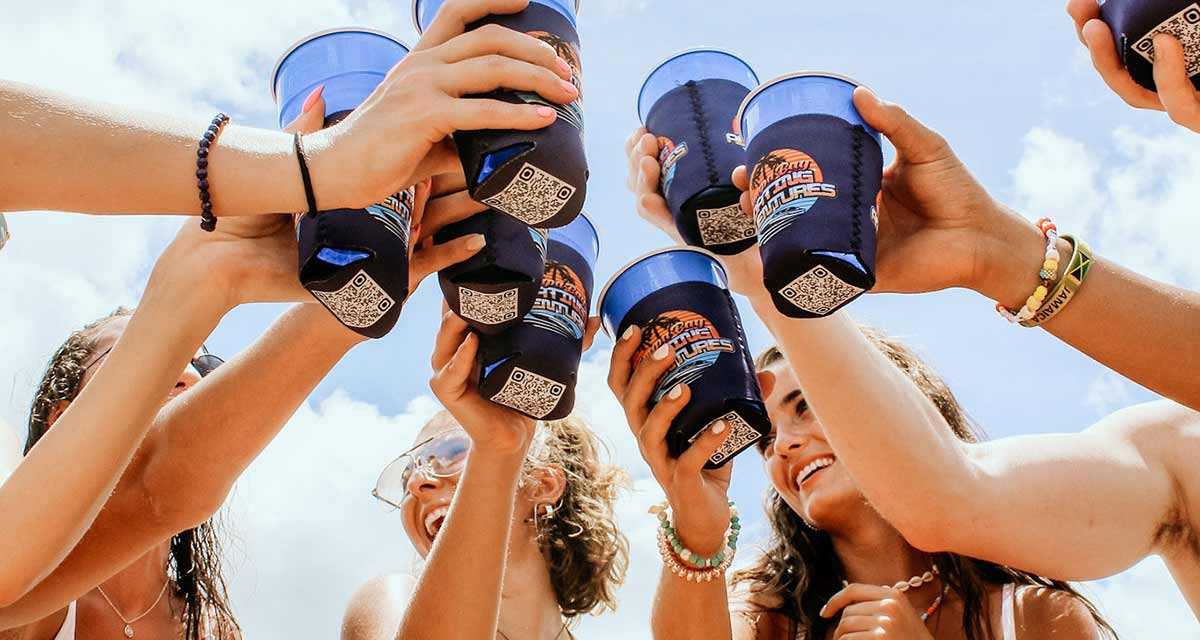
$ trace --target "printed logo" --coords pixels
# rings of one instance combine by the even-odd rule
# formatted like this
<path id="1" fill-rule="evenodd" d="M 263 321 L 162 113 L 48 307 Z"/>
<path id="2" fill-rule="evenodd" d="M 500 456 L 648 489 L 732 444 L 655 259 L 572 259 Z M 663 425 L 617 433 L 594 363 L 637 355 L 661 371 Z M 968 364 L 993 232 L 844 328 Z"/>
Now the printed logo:
<path id="1" fill-rule="evenodd" d="M 589 308 L 588 296 L 581 278 L 567 265 L 551 261 L 547 266 L 540 290 L 532 309 L 523 320 L 535 326 L 573 340 L 583 340 Z"/>
<path id="2" fill-rule="evenodd" d="M 548 230 L 534 227 L 530 227 L 529 230 L 531 236 L 544 262 L 548 249 Z"/>
<path id="3" fill-rule="evenodd" d="M 720 336 L 715 326 L 705 317 L 692 311 L 675 310 L 661 313 L 643 327 L 643 339 L 633 359 L 637 365 L 666 343 L 675 353 L 674 366 L 661 378 L 652 400 L 657 402 L 676 385 L 683 383 L 691 383 L 699 379 L 707 368 L 715 364 L 722 353 L 735 353 L 734 342 Z"/>
<path id="4" fill-rule="evenodd" d="M 387 198 L 383 202 L 368 206 L 366 210 L 368 214 L 375 218 L 382 226 L 402 241 L 405 246 L 409 246 L 410 227 L 415 200 L 415 189 L 411 188 Z"/>
<path id="5" fill-rule="evenodd" d="M 581 57 L 576 45 L 556 35 L 543 31 L 531 31 L 526 34 L 536 38 L 548 44 L 555 49 L 557 55 L 568 63 L 572 68 L 572 81 L 579 93 L 579 97 L 571 103 L 564 105 L 547 101 L 538 94 L 531 92 L 518 92 L 518 96 L 526 103 L 548 106 L 556 110 L 559 117 L 565 120 L 582 132 L 584 124 L 583 94 Z"/>
<path id="6" fill-rule="evenodd" d="M 664 197 L 668 197 L 669 192 L 675 176 L 677 163 L 688 153 L 688 146 L 686 142 L 677 145 L 671 140 L 664 136 L 659 136 L 658 141 L 660 149 L 659 160 L 661 167 L 661 189 Z"/>
<path id="7" fill-rule="evenodd" d="M 771 152 L 755 165 L 751 178 L 751 192 L 753 196 L 755 221 L 759 231 L 760 242 L 765 243 L 787 227 L 798 217 L 806 213 L 822 198 L 835 199 L 838 195 L 838 186 L 826 182 L 819 164 L 809 155 L 801 151 L 789 149 L 782 149 Z"/>

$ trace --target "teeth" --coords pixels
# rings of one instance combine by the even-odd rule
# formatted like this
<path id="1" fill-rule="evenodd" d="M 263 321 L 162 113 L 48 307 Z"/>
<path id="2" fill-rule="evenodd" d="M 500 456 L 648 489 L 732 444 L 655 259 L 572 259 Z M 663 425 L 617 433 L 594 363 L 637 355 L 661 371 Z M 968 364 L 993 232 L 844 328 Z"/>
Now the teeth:
<path id="1" fill-rule="evenodd" d="M 424 525 L 431 538 L 435 537 L 439 527 L 435 528 L 435 524 L 446 516 L 448 512 L 448 507 L 443 506 L 435 509 L 425 516 Z"/>
<path id="2" fill-rule="evenodd" d="M 795 475 L 795 480 L 798 487 L 809 475 L 818 470 L 829 466 L 833 464 L 835 460 L 831 457 L 824 457 L 812 461 L 803 468 Z"/>

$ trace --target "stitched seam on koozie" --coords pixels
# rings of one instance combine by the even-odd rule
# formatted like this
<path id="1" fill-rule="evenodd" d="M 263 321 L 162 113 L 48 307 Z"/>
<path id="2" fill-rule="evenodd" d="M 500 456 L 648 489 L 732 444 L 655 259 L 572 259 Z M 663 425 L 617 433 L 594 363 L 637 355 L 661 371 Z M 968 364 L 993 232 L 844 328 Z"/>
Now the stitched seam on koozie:
<path id="1" fill-rule="evenodd" d="M 707 117 L 704 110 L 697 83 L 689 80 L 685 85 L 693 108 L 693 118 L 697 127 L 700 141 L 702 154 L 705 160 L 710 184 L 720 183 L 719 173 L 716 165 L 712 146 L 707 134 L 708 132 Z"/>
<path id="2" fill-rule="evenodd" d="M 862 196 L 864 174 L 863 167 L 863 158 L 864 138 L 866 134 L 864 127 L 856 124 L 852 129 L 854 158 L 853 175 L 852 200 L 853 213 L 852 220 L 852 246 L 856 253 L 861 251 L 862 224 L 863 207 Z"/>

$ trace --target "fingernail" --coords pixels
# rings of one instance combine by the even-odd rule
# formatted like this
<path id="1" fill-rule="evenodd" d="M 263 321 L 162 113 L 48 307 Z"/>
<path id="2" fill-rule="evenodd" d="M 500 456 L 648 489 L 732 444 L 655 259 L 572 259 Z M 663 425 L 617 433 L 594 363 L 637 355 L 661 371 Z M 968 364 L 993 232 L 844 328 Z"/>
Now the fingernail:
<path id="1" fill-rule="evenodd" d="M 560 85 L 564 90 L 570 94 L 574 95 L 578 93 L 578 89 L 573 82 L 565 80 L 561 80 Z"/>
<path id="2" fill-rule="evenodd" d="M 468 248 L 475 250 L 482 249 L 486 244 L 486 237 L 481 234 L 472 234 L 469 239 L 467 244 Z"/>
<path id="3" fill-rule="evenodd" d="M 720 420 L 712 426 L 712 432 L 717 435 L 723 433 L 727 428 L 727 424 L 724 420 Z"/>
<path id="4" fill-rule="evenodd" d="M 630 340 L 633 336 L 637 325 L 630 325 L 621 336 L 621 340 L 622 342 Z"/>
<path id="5" fill-rule="evenodd" d="M 569 77 L 573 75 L 574 71 L 571 65 L 567 61 L 560 57 L 556 57 L 556 63 L 559 70 L 562 74 Z"/>
<path id="6" fill-rule="evenodd" d="M 302 106 L 302 113 L 307 113 L 312 108 L 323 93 L 324 85 L 323 83 L 314 89 L 306 98 Z"/>
<path id="7" fill-rule="evenodd" d="M 670 349 L 668 344 L 664 344 L 655 351 L 653 352 L 652 357 L 654 360 L 658 360 L 660 361 L 666 359 L 670 353 Z"/>
<path id="8" fill-rule="evenodd" d="M 544 118 L 552 117 L 556 116 L 555 110 L 550 107 L 542 106 L 537 108 L 537 114 Z"/>
<path id="9" fill-rule="evenodd" d="M 683 392 L 682 388 L 682 384 L 677 384 L 672 388 L 668 394 L 668 398 L 672 400 L 676 400 L 680 398 Z"/>

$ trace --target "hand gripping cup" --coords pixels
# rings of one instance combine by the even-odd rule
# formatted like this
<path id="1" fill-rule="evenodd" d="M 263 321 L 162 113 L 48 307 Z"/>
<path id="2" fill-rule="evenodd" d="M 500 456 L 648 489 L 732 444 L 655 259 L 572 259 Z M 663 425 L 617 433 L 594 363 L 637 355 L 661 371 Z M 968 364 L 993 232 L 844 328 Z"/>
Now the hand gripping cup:
<path id="1" fill-rule="evenodd" d="M 484 397 L 535 419 L 555 420 L 567 417 L 574 409 L 576 383 L 594 284 L 594 269 L 599 249 L 597 233 L 587 216 L 581 214 L 570 225 L 550 231 L 546 266 L 540 289 L 532 309 L 519 324 L 501 334 L 481 337 L 478 358 L 481 370 L 479 388 Z"/>
<path id="2" fill-rule="evenodd" d="M 437 232 L 434 237 L 435 243 L 440 244 L 471 234 L 484 235 L 487 245 L 470 259 L 440 271 L 438 278 L 445 299 L 450 308 L 478 332 L 486 335 L 499 333 L 519 323 L 534 305 L 543 278 L 547 248 L 547 231 L 532 228 L 500 212 L 489 210 L 448 226 Z"/>
<path id="3" fill-rule="evenodd" d="M 675 362 L 659 382 L 651 399 L 656 404 L 677 384 L 688 383 L 692 399 L 672 423 L 666 439 L 671 456 L 680 456 L 714 421 L 725 420 L 732 429 L 721 449 L 710 458 L 708 468 L 720 467 L 768 433 L 770 426 L 739 315 L 728 288 L 726 274 L 713 255 L 700 249 L 676 248 L 654 252 L 633 262 L 615 275 L 600 294 L 600 314 L 605 332 L 614 339 L 634 324 L 642 328 L 642 340 L 635 354 L 635 366 L 663 345 L 670 345 L 675 354 Z"/>
<path id="4" fill-rule="evenodd" d="M 365 209 L 338 209 L 300 217 L 298 228 L 300 281 L 341 323 L 359 334 L 372 338 L 384 337 L 395 325 L 409 290 L 410 227 L 415 193 L 411 188 Z M 361 103 L 383 79 L 388 71 L 408 53 L 407 47 L 390 36 L 366 29 L 341 29 L 316 33 L 300 41 L 281 57 L 273 74 L 272 88 L 278 107 L 281 128 L 299 116 L 304 99 L 317 87 L 323 84 L 326 107 L 325 127 L 335 125 Z"/>
<path id="5" fill-rule="evenodd" d="M 1150 90 L 1157 90 L 1153 75 L 1154 48 L 1153 36 L 1159 33 L 1166 33 L 1175 36 L 1183 44 L 1187 72 L 1195 87 L 1200 91 L 1200 0 L 1101 0 L 1101 16 L 1113 32 L 1120 58 L 1128 71 L 1137 83 Z"/>
<path id="6" fill-rule="evenodd" d="M 532 92 L 501 90 L 482 96 L 511 103 L 525 103 L 549 106 L 556 110 L 558 117 L 550 127 L 535 131 L 480 130 L 456 132 L 453 137 L 458 149 L 469 191 L 474 199 L 506 213 L 530 226 L 552 228 L 566 226 L 581 212 L 585 198 L 588 169 L 583 140 L 584 115 L 582 97 L 567 105 L 553 103 Z M 580 44 L 576 28 L 578 0 L 531 0 L 526 9 L 514 15 L 493 15 L 470 25 L 469 30 L 491 22 L 534 36 L 551 45 L 574 69 L 574 83 L 582 92 Z M 444 0 L 413 0 L 413 18 L 417 31 L 422 32 L 432 22 Z"/>
<path id="7" fill-rule="evenodd" d="M 851 101 L 856 82 L 840 76 L 823 73 L 800 73 L 785 76 L 761 85 L 747 96 L 738 113 L 739 129 L 746 145 L 751 191 L 766 286 L 778 310 L 789 317 L 806 318 L 828 316 L 873 287 L 878 214 L 876 205 L 882 179 L 881 136 L 864 122 Z"/>
<path id="8" fill-rule="evenodd" d="M 745 215 L 739 205 L 740 193 L 731 182 L 733 169 L 745 163 L 745 153 L 732 133 L 732 123 L 742 101 L 758 81 L 754 71 L 744 62 L 732 54 L 712 49 L 698 49 L 679 54 L 662 63 L 649 74 L 642 87 L 638 100 L 639 117 L 647 130 L 658 138 L 662 168 L 660 190 L 674 217 L 676 228 L 687 244 L 702 247 L 721 255 L 735 255 L 755 244 L 757 234 L 751 217 Z"/>

